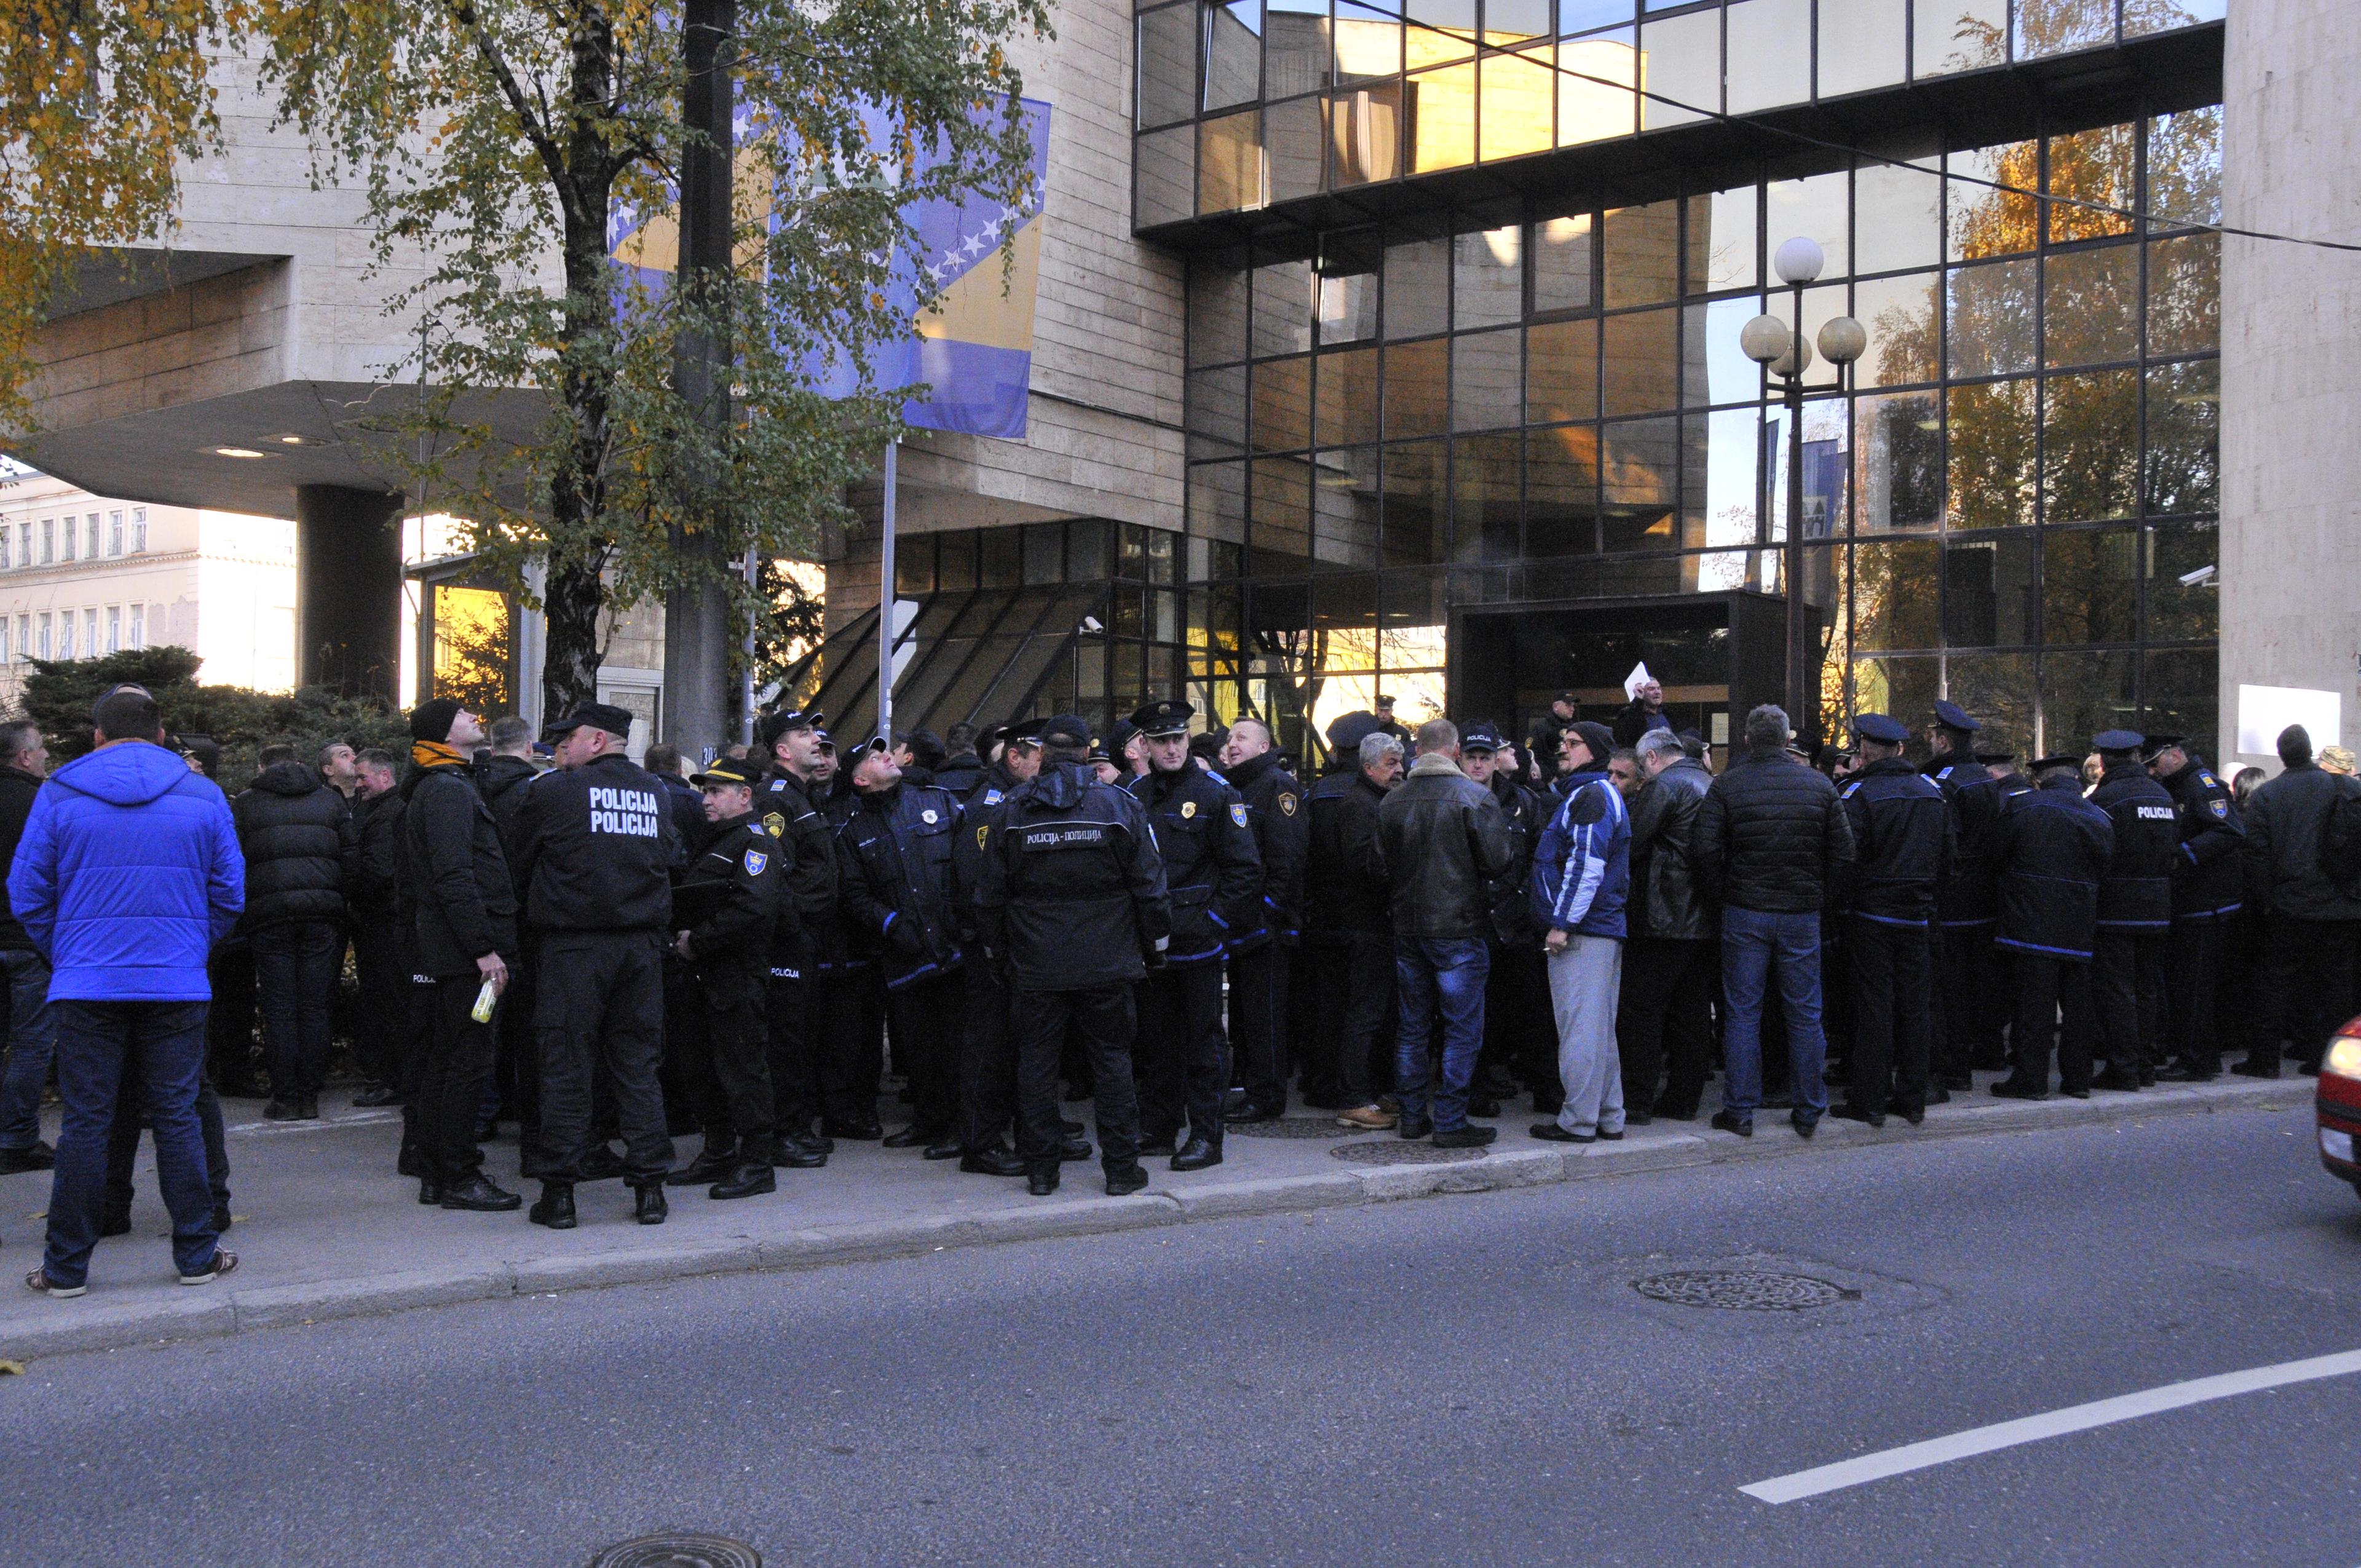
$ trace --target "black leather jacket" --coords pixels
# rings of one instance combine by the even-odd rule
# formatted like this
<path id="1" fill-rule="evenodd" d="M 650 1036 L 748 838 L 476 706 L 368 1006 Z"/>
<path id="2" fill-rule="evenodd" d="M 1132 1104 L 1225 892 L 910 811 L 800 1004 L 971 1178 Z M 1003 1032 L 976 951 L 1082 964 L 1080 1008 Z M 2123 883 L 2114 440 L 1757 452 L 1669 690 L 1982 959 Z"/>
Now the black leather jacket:
<path id="1" fill-rule="evenodd" d="M 1692 940 L 1709 939 L 1716 931 L 1714 906 L 1698 883 L 1691 858 L 1697 819 L 1714 776 L 1702 763 L 1684 756 L 1646 783 L 1631 804 L 1631 887 L 1625 912 L 1631 934 L 1636 938 Z"/>
<path id="2" fill-rule="evenodd" d="M 1700 809 L 1691 852 L 1702 885 L 1723 905 L 1764 913 L 1812 913 L 1824 908 L 1855 856 L 1852 835 L 1833 785 L 1822 774 L 1774 748 L 1754 748 L 1713 781 Z"/>
<path id="3" fill-rule="evenodd" d="M 1422 755 L 1379 807 L 1379 849 L 1391 888 L 1390 908 L 1395 937 L 1431 940 L 1483 939 L 1492 927 L 1487 883 L 1510 872 L 1516 853 L 1505 817 L 1488 789 L 1472 782 L 1448 757 Z"/>

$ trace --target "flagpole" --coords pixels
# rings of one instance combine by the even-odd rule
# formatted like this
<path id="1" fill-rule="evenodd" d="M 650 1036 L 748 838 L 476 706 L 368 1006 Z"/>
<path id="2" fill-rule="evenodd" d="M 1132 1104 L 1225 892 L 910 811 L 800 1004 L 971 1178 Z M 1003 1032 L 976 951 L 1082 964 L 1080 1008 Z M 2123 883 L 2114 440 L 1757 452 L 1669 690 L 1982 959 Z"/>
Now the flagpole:
<path id="1" fill-rule="evenodd" d="M 877 733 L 890 743 L 892 736 L 892 701 L 895 673 L 895 629 L 897 459 L 899 434 L 891 439 L 884 451 L 881 534 Z"/>

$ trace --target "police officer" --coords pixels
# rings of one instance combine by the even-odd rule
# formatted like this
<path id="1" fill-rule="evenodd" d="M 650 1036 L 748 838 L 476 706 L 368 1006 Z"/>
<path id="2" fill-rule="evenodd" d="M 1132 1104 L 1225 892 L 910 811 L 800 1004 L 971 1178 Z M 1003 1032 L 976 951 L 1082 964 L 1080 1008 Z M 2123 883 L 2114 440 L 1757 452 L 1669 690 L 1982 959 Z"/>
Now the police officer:
<path id="1" fill-rule="evenodd" d="M 2167 941 L 2167 1031 L 2174 1062 L 2158 1076 L 2169 1081 L 2205 1081 L 2220 1074 L 2221 1061 L 2216 1022 L 2216 985 L 2227 927 L 2243 905 L 2243 822 L 2231 790 L 2177 734 L 2147 735 L 2145 751 L 2147 770 L 2173 799 L 2178 828 L 2171 924 Z"/>
<path id="2" fill-rule="evenodd" d="M 1461 734 L 1461 768 L 1472 781 L 1486 787 L 1500 807 L 1514 852 L 1510 872 L 1486 880 L 1485 895 L 1491 927 L 1488 936 L 1490 965 L 1485 985 L 1485 1039 L 1470 1102 L 1470 1115 L 1498 1115 L 1500 1078 L 1510 1076 L 1532 1038 L 1554 1032 L 1541 931 L 1531 908 L 1530 886 L 1534 849 L 1547 822 L 1539 795 L 1521 785 L 1500 757 L 1516 755 L 1497 726 L 1478 719 Z"/>
<path id="3" fill-rule="evenodd" d="M 1129 717 L 1145 738 L 1151 772 L 1133 782 L 1130 789 L 1148 814 L 1163 860 L 1172 930 L 1166 963 L 1144 979 L 1138 1001 L 1137 1051 L 1142 1154 L 1171 1154 L 1174 1170 L 1186 1171 L 1219 1165 L 1223 1157 L 1223 1105 L 1230 1075 L 1223 1022 L 1222 962 L 1229 935 L 1254 927 L 1261 896 L 1261 867 L 1243 798 L 1224 780 L 1193 762 L 1188 728 L 1195 707 L 1175 698 L 1146 703 Z M 1174 1149 L 1184 1110 L 1189 1128 L 1186 1143 Z"/>
<path id="4" fill-rule="evenodd" d="M 704 1125 L 703 1147 L 697 1158 L 667 1179 L 672 1185 L 709 1184 L 708 1197 L 727 1201 L 776 1190 L 773 1161 L 775 1107 L 767 1058 L 768 1026 L 763 1011 L 774 932 L 784 897 L 779 843 L 753 817 L 757 769 L 742 760 L 722 760 L 694 778 L 708 826 L 705 847 L 683 872 L 675 895 L 674 948 L 693 973 L 692 1003 L 680 1051 Z"/>
<path id="5" fill-rule="evenodd" d="M 1230 1023 L 1237 1057 L 1235 1075 L 1242 1085 L 1237 1102 L 1224 1112 L 1229 1123 L 1264 1123 L 1280 1118 L 1287 1102 L 1284 1037 L 1308 834 L 1301 786 L 1283 763 L 1268 724 L 1250 714 L 1232 722 L 1223 761 L 1224 776 L 1243 799 L 1263 872 L 1262 897 L 1249 925 L 1230 934 Z"/>
<path id="6" fill-rule="evenodd" d="M 1172 927 L 1162 863 L 1146 810 L 1128 792 L 1098 783 L 1085 766 L 1089 729 L 1079 718 L 1062 714 L 1041 727 L 1041 772 L 1003 800 L 997 823 L 984 825 L 977 899 L 979 930 L 987 956 L 1005 956 L 1012 987 L 1012 1021 L 1017 1040 L 1020 1144 L 1031 1194 L 1047 1197 L 1058 1189 L 1061 1157 L 1058 1072 L 1069 1025 L 1082 1035 L 1091 1063 L 1107 1192 L 1114 1197 L 1138 1191 L 1148 1179 L 1137 1161 L 1137 1116 L 1130 1059 L 1136 1029 L 1135 985 L 1168 948 Z"/>
<path id="7" fill-rule="evenodd" d="M 2098 890 L 2113 854 L 2113 828 L 2106 814 L 2081 796 L 2079 756 L 2060 755 L 2037 759 L 2030 767 L 2036 788 L 2015 798 L 1996 819 L 1989 844 L 2002 899 L 1996 946 L 2013 955 L 2016 981 L 2015 1061 L 2012 1075 L 1991 1085 L 1992 1094 L 2036 1101 L 2047 1097 L 2052 1045 L 2057 1042 L 2061 1091 L 2076 1099 L 2089 1096 L 2092 1031 L 2088 972 L 2095 944 Z M 2064 1037 L 2057 1033 L 2061 1002 L 2067 1017 Z"/>
<path id="8" fill-rule="evenodd" d="M 961 955 L 954 899 L 953 850 L 960 833 L 960 806 L 948 791 L 907 781 L 881 737 L 855 755 L 851 776 L 856 802 L 838 837 L 840 903 L 847 926 L 876 955 L 896 1058 L 905 1066 L 915 1115 L 909 1131 L 886 1141 L 893 1146 L 924 1146 L 927 1159 L 960 1158 L 965 1150 L 956 1132 L 959 1094 L 958 1052 Z"/>
<path id="9" fill-rule="evenodd" d="M 1956 844 L 1955 821 L 1938 786 L 1906 760 L 1907 727 L 1884 714 L 1864 714 L 1853 725 L 1861 764 L 1839 791 L 1858 848 L 1848 891 L 1855 1027 L 1849 1102 L 1834 1114 L 1882 1127 L 1889 1106 L 1915 1126 L 1923 1123 L 1928 1091 L 1929 1016 L 1932 985 L 1928 936 L 1938 892 L 1949 873 Z"/>
<path id="10" fill-rule="evenodd" d="M 1028 716 L 983 732 L 978 742 L 992 761 L 982 768 L 979 781 L 961 802 L 961 828 L 953 847 L 953 886 L 962 958 L 963 1009 L 959 1030 L 959 1105 L 957 1132 L 962 1148 L 960 1168 L 966 1173 L 1005 1177 L 1025 1174 L 1024 1161 L 1002 1142 L 1015 1116 L 1016 1090 L 1016 1042 L 1010 1026 L 1006 954 L 985 955 L 974 901 L 982 875 L 983 855 L 1007 795 L 1038 773 L 1040 721 Z"/>
<path id="11" fill-rule="evenodd" d="M 631 714 L 608 704 L 586 703 L 553 727 L 558 772 L 535 781 L 519 812 L 519 873 L 527 889 L 526 918 L 538 933 L 540 969 L 535 1030 L 541 1065 L 543 1192 L 528 1217 L 555 1230 L 576 1225 L 574 1186 L 582 1179 L 589 1136 L 594 1057 L 605 1061 L 625 1142 L 624 1177 L 636 1192 L 636 1216 L 642 1224 L 661 1223 L 667 1214 L 663 1187 L 674 1157 L 659 1084 L 663 1035 L 663 955 L 671 928 L 674 828 L 659 784 L 624 755 Z"/>
<path id="12" fill-rule="evenodd" d="M 810 981 L 818 960 L 814 947 L 835 911 L 837 879 L 830 832 L 813 798 L 824 735 L 819 712 L 790 709 L 772 715 L 758 730 L 756 756 L 767 758 L 770 769 L 756 792 L 755 814 L 763 828 L 779 844 L 785 881 L 783 912 L 774 933 L 767 992 L 769 1069 L 774 1097 L 777 1163 L 804 1169 L 824 1165 L 828 1147 L 813 1134 L 813 1123 L 823 1114 L 821 1022 L 812 1017 Z M 843 1135 L 879 1136 L 883 1129 L 839 1126 Z"/>
<path id="13" fill-rule="evenodd" d="M 2002 1066 L 2001 1034 L 2007 1014 L 1993 943 L 1999 911 L 1999 888 L 1986 843 L 2001 803 L 1987 768 L 1977 760 L 1973 746 L 1982 724 L 1953 702 L 1938 701 L 1924 733 L 1931 755 L 1923 771 L 1938 787 L 1952 819 L 1955 861 L 1937 896 L 1937 916 L 1930 947 L 1939 1003 L 1930 1015 L 1931 1104 L 1946 1102 L 1951 1090 L 1971 1087 L 1971 1069 Z"/>
<path id="14" fill-rule="evenodd" d="M 2088 798 L 2109 817 L 2113 830 L 2113 856 L 2100 887 L 2095 952 L 2092 973 L 2093 998 L 2108 1065 L 2093 1087 L 2131 1092 L 2155 1081 L 2156 1057 L 2160 1054 L 2164 1003 L 2164 953 L 2171 919 L 2172 875 L 2179 854 L 2179 817 L 2172 797 L 2145 769 L 2139 757 L 2145 738 L 2136 732 L 2117 729 L 2101 733 L 2092 741 L 2103 764 L 2101 781 Z"/>

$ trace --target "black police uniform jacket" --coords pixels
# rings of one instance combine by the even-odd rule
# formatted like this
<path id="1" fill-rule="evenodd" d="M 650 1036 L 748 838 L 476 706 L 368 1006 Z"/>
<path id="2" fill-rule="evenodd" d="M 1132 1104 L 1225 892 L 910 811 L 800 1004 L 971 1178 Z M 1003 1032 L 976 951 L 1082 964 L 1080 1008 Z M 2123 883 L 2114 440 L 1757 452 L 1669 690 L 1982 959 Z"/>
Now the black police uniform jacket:
<path id="1" fill-rule="evenodd" d="M 660 784 L 620 752 L 609 752 L 582 766 L 553 772 L 530 785 L 519 814 L 519 874 L 525 884 L 528 925 L 540 932 L 668 931 L 671 927 L 671 870 L 676 858 L 676 834 Z"/>
<path id="2" fill-rule="evenodd" d="M 982 875 L 982 846 L 990 840 L 985 828 L 997 822 L 1002 803 L 1020 784 L 1007 769 L 1005 760 L 996 761 L 982 773 L 980 780 L 961 797 L 962 823 L 953 847 L 953 900 L 963 946 L 979 944 L 975 900 Z"/>
<path id="3" fill-rule="evenodd" d="M 2078 780 L 2062 775 L 2016 797 L 1998 818 L 1992 836 L 1993 863 L 1999 877 L 2001 913 L 1996 946 L 2072 961 L 2088 961 L 2093 950 L 2098 889 L 2114 852 L 2113 829 L 2106 814 L 2082 797 Z"/>
<path id="4" fill-rule="evenodd" d="M 703 849 L 680 873 L 675 901 L 679 920 L 688 923 L 689 959 L 708 1001 L 717 1008 L 732 1008 L 753 1003 L 762 995 L 779 908 L 785 896 L 781 848 L 751 813 L 712 824 Z"/>
<path id="5" fill-rule="evenodd" d="M 1501 810 L 1512 849 L 1512 861 L 1507 872 L 1485 879 L 1491 920 L 1491 938 L 1497 945 L 1524 948 L 1538 947 L 1543 935 L 1531 907 L 1531 885 L 1534 851 L 1548 820 L 1540 797 L 1503 771 L 1496 771 L 1486 784 Z"/>
<path id="6" fill-rule="evenodd" d="M 977 908 L 986 950 L 1006 958 L 1016 987 L 1035 992 L 1082 990 L 1139 981 L 1146 974 L 1146 954 L 1172 932 L 1164 867 L 1146 809 L 1128 792 L 1099 782 L 1078 764 L 1056 762 L 1005 797 L 997 822 L 974 825 L 982 857 Z"/>
<path id="7" fill-rule="evenodd" d="M 478 959 L 494 952 L 511 959 L 518 954 L 517 898 L 494 815 L 464 765 L 445 764 L 415 770 L 401 788 L 406 800 L 401 817 L 402 878 L 412 891 L 416 972 L 436 977 L 464 976 L 476 970 Z"/>
<path id="8" fill-rule="evenodd" d="M 814 965 L 813 941 L 834 920 L 838 884 L 833 849 L 833 831 L 821 816 L 803 780 L 783 766 L 774 767 L 755 794 L 754 814 L 761 827 L 780 845 L 785 880 L 781 916 L 774 927 L 772 958 L 774 975 L 798 980 Z"/>
<path id="9" fill-rule="evenodd" d="M 1244 800 L 1225 781 L 1190 762 L 1171 772 L 1154 771 L 1132 780 L 1129 788 L 1148 814 L 1163 861 L 1172 926 L 1168 961 L 1177 964 L 1219 959 L 1232 933 L 1253 929 L 1257 924 L 1264 877 Z"/>
<path id="10" fill-rule="evenodd" d="M 837 843 L 841 909 L 847 922 L 878 955 L 888 990 L 897 990 L 927 977 L 956 969 L 960 962 L 960 929 L 954 894 L 953 851 L 961 833 L 961 810 L 956 798 L 942 788 L 912 785 L 906 779 L 885 790 L 860 798 L 839 834 Z"/>
<path id="11" fill-rule="evenodd" d="M 1299 928 L 1304 863 L 1309 843 L 1309 818 L 1303 805 L 1302 789 L 1275 748 L 1224 771 L 1224 778 L 1243 797 L 1263 874 L 1260 905 L 1253 926 L 1232 932 L 1227 945 L 1232 953 L 1250 951 L 1270 940 L 1292 940 Z"/>
<path id="12" fill-rule="evenodd" d="M 1386 936 L 1391 934 L 1390 889 L 1379 844 L 1379 808 L 1386 795 L 1357 765 L 1348 765 L 1318 780 L 1304 801 L 1311 826 L 1304 881 L 1305 934 L 1339 941 L 1350 934 Z"/>
<path id="13" fill-rule="evenodd" d="M 2245 836 L 2244 821 L 2231 788 L 2209 769 L 2194 752 L 2187 752 L 2188 761 L 2181 770 L 2158 781 L 2175 802 L 2178 839 L 2171 909 L 2175 919 L 2218 919 L 2236 913 L 2243 905 L 2244 873 L 2241 857 Z"/>
<path id="14" fill-rule="evenodd" d="M 1999 884 L 1989 845 L 1993 827 L 2011 794 L 1991 778 L 1988 768 L 1970 756 L 1938 755 L 1922 771 L 1937 788 L 1951 818 L 1955 849 L 1949 874 L 1937 892 L 1938 922 L 1946 928 L 1975 928 L 1993 924 L 1999 914 Z"/>
<path id="15" fill-rule="evenodd" d="M 2179 853 L 2179 815 L 2170 795 L 2136 762 L 2110 766 L 2087 799 L 2109 817 L 2113 833 L 2113 853 L 2099 890 L 2096 926 L 2106 930 L 2162 933 L 2169 927 L 2172 905 L 2172 878 Z"/>
<path id="16" fill-rule="evenodd" d="M 1856 856 L 1850 881 L 1848 904 L 1856 917 L 1882 925 L 1925 927 L 1934 916 L 1938 890 L 1950 872 L 1956 847 L 1955 818 L 1938 784 L 1904 758 L 1889 757 L 1869 762 L 1839 790 L 1854 838 Z"/>

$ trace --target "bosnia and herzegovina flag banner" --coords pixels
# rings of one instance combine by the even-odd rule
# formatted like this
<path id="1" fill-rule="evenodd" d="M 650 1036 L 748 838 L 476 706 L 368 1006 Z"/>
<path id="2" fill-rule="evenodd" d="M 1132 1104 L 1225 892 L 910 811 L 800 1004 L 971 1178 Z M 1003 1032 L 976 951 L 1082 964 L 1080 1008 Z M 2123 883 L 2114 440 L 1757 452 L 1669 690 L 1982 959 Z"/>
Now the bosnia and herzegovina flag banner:
<path id="1" fill-rule="evenodd" d="M 994 201 L 921 201 L 904 214 L 916 236 L 919 276 L 897 276 L 890 290 L 914 321 L 915 337 L 880 349 L 873 365 L 876 384 L 886 389 L 926 385 L 928 396 L 905 402 L 904 418 L 912 426 L 1013 439 L 1026 437 L 1041 225 L 1049 140 L 1050 105 L 1030 98 L 1019 101 L 1031 148 L 1032 171 L 1027 204 L 1022 210 Z M 653 295 L 660 295 L 677 265 L 678 226 L 670 212 L 647 217 L 619 202 L 609 218 L 609 253 Z M 857 378 L 837 356 L 822 352 L 807 368 L 815 389 L 835 397 L 854 391 Z M 742 104 L 734 117 L 741 146 L 752 126 Z M 1004 271 L 1003 248 L 1014 235 L 1012 266 Z"/>

